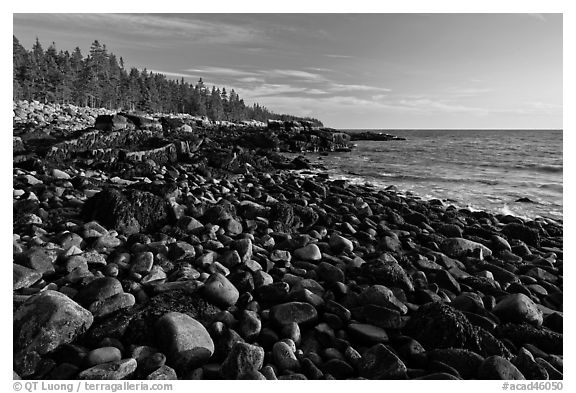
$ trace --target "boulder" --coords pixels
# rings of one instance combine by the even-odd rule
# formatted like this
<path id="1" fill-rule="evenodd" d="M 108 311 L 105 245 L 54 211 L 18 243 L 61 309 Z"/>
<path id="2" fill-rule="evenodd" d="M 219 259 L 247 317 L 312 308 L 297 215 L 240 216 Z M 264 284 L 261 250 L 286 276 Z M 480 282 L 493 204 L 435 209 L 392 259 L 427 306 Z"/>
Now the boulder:
<path id="1" fill-rule="evenodd" d="M 52 351 L 63 344 L 72 342 L 79 335 L 85 332 L 93 324 L 93 317 L 91 313 L 62 293 L 51 290 L 47 290 L 31 297 L 20 306 L 14 315 L 13 322 L 13 329 L 14 335 L 13 342 L 15 351 L 24 350 L 28 352 L 34 351 L 42 355 Z"/>
<path id="2" fill-rule="evenodd" d="M 166 352 L 169 364 L 177 369 L 187 369 L 198 366 L 211 357 L 215 349 L 213 341 L 205 327 L 199 322 L 188 315 L 177 312 L 169 312 L 157 321 L 155 325 L 156 338 L 160 345 Z"/>

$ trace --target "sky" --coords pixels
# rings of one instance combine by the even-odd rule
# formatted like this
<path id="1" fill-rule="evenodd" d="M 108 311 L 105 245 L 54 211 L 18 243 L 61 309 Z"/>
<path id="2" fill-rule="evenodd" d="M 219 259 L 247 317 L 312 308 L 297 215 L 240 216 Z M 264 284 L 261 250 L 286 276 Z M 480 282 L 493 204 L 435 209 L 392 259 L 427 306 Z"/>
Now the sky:
<path id="1" fill-rule="evenodd" d="M 562 72 L 563 14 L 189 14 L 13 14 L 13 33 L 28 50 L 37 36 L 45 48 L 54 41 L 57 48 L 71 51 L 78 45 L 85 55 L 95 38 L 106 45 L 109 51 L 123 58 L 126 67 L 144 68 L 193 83 L 202 78 L 206 84 L 235 89 L 247 103 L 258 102 L 274 112 L 316 117 L 331 128 L 562 128 L 563 83 Z"/>

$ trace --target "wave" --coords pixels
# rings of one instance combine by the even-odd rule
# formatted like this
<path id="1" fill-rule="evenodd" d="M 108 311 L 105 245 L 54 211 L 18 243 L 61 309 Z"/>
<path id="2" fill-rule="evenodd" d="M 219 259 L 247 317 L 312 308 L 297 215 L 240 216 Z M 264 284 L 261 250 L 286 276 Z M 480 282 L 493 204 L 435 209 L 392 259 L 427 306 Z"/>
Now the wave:
<path id="1" fill-rule="evenodd" d="M 528 170 L 534 170 L 539 172 L 552 173 L 562 173 L 563 171 L 563 166 L 545 164 L 533 163 L 530 163 L 521 165 L 516 165 L 513 167 L 517 169 Z"/>

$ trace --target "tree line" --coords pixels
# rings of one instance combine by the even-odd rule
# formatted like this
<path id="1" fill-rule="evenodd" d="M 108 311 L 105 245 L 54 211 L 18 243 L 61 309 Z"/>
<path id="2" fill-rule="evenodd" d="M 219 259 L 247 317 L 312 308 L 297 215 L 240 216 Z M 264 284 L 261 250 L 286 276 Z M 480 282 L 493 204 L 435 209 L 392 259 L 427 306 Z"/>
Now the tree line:
<path id="1" fill-rule="evenodd" d="M 57 50 L 54 42 L 45 51 L 37 38 L 30 51 L 26 50 L 13 35 L 13 100 L 36 100 L 46 103 L 56 103 L 153 113 L 186 113 L 197 116 L 206 116 L 213 121 L 224 120 L 237 122 L 252 119 L 265 122 L 269 119 L 280 120 L 306 120 L 322 127 L 320 120 L 312 118 L 273 113 L 263 106 L 256 103 L 249 105 L 232 89 L 228 93 L 225 88 L 207 87 L 201 79 L 195 84 L 186 83 L 183 78 L 179 80 L 168 79 L 165 75 L 135 68 L 125 69 L 123 58 L 108 52 L 107 47 L 96 40 L 92 43 L 88 55 L 84 57 L 77 46 L 72 53 L 67 51 Z"/>

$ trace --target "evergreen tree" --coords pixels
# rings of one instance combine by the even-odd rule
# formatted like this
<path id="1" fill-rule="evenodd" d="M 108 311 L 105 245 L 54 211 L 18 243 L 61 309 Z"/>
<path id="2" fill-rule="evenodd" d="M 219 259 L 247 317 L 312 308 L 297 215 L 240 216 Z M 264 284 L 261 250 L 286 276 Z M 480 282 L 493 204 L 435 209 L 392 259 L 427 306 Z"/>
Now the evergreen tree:
<path id="1" fill-rule="evenodd" d="M 124 60 L 107 51 L 106 46 L 95 39 L 85 59 L 77 46 L 72 53 L 56 50 L 56 43 L 52 43 L 45 52 L 37 38 L 29 52 L 21 45 L 17 38 L 13 35 L 13 100 L 23 99 L 50 102 L 71 103 L 75 105 L 97 107 L 104 106 L 111 109 L 140 110 L 151 112 L 181 112 L 199 116 L 207 116 L 213 120 L 224 120 L 238 121 L 252 119 L 266 122 L 269 119 L 306 119 L 321 125 L 318 120 L 285 115 L 277 115 L 257 103 L 248 107 L 232 88 L 229 94 L 225 88 L 220 89 L 214 86 L 210 90 L 201 78 L 194 85 L 183 80 L 168 80 L 165 75 L 152 73 L 131 68 L 129 72 L 124 68 Z"/>

